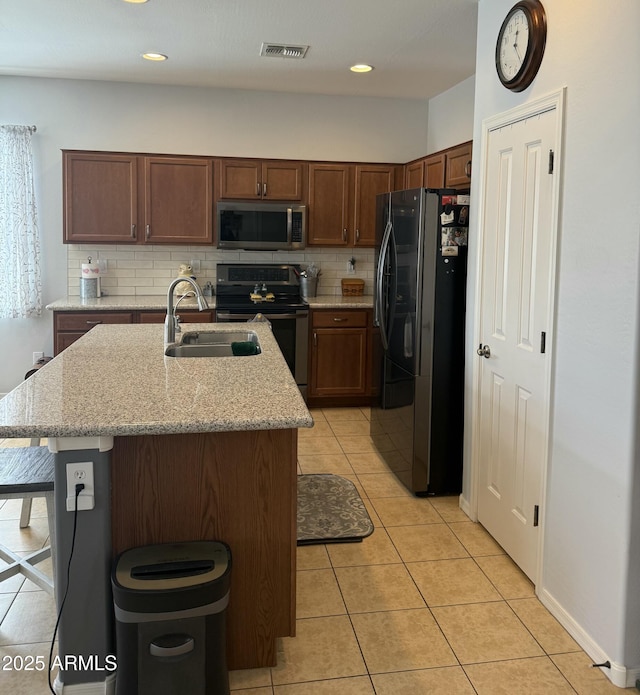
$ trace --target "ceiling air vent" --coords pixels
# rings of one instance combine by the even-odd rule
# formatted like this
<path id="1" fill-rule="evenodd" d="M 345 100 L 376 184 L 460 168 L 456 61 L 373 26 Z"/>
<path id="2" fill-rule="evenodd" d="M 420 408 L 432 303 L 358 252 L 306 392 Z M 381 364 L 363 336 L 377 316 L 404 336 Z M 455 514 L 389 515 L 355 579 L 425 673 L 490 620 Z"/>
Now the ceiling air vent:
<path id="1" fill-rule="evenodd" d="M 261 49 L 260 55 L 267 57 L 276 57 L 296 59 L 300 59 L 304 58 L 309 48 L 309 45 L 290 45 L 270 43 L 263 43 Z"/>

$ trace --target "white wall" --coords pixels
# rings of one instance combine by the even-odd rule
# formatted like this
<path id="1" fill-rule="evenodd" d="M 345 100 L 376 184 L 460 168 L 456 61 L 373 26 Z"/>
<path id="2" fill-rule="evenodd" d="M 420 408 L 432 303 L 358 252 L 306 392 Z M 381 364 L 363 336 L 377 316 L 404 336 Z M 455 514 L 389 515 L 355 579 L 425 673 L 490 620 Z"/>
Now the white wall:
<path id="1" fill-rule="evenodd" d="M 557 288 L 550 465 L 544 527 L 544 569 L 541 593 L 546 602 L 557 605 L 580 632 L 582 641 L 619 666 L 640 669 L 640 520 L 632 494 L 640 489 L 636 463 L 638 445 L 636 441 L 638 381 L 638 272 L 640 228 L 640 43 L 637 39 L 640 5 L 636 0 L 616 0 L 614 6 L 590 0 L 576 4 L 561 0 L 544 0 L 548 23 L 547 45 L 542 67 L 532 87 L 517 95 L 500 86 L 494 66 L 495 40 L 502 21 L 513 4 L 513 0 L 479 0 L 474 140 L 477 144 L 473 167 L 478 170 L 481 120 L 567 85 Z M 478 223 L 472 213 L 470 239 L 470 288 L 475 286 L 477 249 L 473 242 Z M 471 349 L 478 342 L 475 328 L 470 319 L 468 365 L 477 359 Z M 476 176 L 472 189 L 474 208 L 480 199 Z M 469 499 L 471 483 L 467 469 L 464 495 Z"/>
<path id="2" fill-rule="evenodd" d="M 62 220 L 61 149 L 91 149 L 164 153 L 362 161 L 404 162 L 427 153 L 427 103 L 422 101 L 301 95 L 49 79 L 0 77 L 0 123 L 35 124 L 38 130 L 34 140 L 36 183 L 42 244 L 44 299 L 45 304 L 67 294 L 67 249 L 62 243 Z M 4 337 L 0 365 L 0 394 L 16 386 L 32 363 L 33 350 L 52 354 L 52 319 L 48 311 L 39 319 L 0 321 L 0 334 Z"/>
<path id="3" fill-rule="evenodd" d="M 474 120 L 474 110 L 475 76 L 472 76 L 439 95 L 429 100 L 428 109 L 427 153 L 433 153 L 471 140 L 473 136 Z"/>

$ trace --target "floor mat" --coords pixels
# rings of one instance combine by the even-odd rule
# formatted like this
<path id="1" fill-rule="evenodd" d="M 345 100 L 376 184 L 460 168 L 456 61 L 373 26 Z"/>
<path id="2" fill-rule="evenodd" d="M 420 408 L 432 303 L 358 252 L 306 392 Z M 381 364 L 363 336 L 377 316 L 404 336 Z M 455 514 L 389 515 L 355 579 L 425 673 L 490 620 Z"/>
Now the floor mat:
<path id="1" fill-rule="evenodd" d="M 297 545 L 346 542 L 358 542 L 373 533 L 374 527 L 362 500 L 355 486 L 351 481 L 333 474 L 307 474 L 298 476 L 297 483 L 298 496 L 297 507 Z"/>

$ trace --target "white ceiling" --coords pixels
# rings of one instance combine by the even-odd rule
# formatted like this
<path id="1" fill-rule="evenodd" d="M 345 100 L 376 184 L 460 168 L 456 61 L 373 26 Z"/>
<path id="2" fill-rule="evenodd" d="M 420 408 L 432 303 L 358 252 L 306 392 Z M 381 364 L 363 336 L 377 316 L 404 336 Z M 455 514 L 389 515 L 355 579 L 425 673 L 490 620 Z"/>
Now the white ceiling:
<path id="1" fill-rule="evenodd" d="M 131 4 L 118 0 L 2 0 L 0 19 L 0 75 L 34 76 L 325 94 L 427 99 L 471 76 L 475 70 L 477 0 L 150 0 L 145 4 Z M 297 60 L 259 56 L 262 42 L 311 45 L 305 59 Z M 375 66 L 374 72 L 358 76 L 347 70 L 351 64 L 364 62 Z M 159 52 L 170 56 L 163 64 L 146 61 L 139 56 L 144 52 Z"/>

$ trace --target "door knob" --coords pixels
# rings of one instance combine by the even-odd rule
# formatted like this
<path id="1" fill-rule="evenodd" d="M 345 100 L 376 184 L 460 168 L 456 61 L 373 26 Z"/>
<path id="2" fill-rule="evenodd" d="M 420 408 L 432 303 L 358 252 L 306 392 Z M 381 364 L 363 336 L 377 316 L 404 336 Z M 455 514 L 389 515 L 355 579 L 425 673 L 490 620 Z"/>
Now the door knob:
<path id="1" fill-rule="evenodd" d="M 483 346 L 480 342 L 479 348 L 477 350 L 477 354 L 482 357 L 489 358 L 490 358 L 491 354 L 490 348 L 487 344 Z"/>

